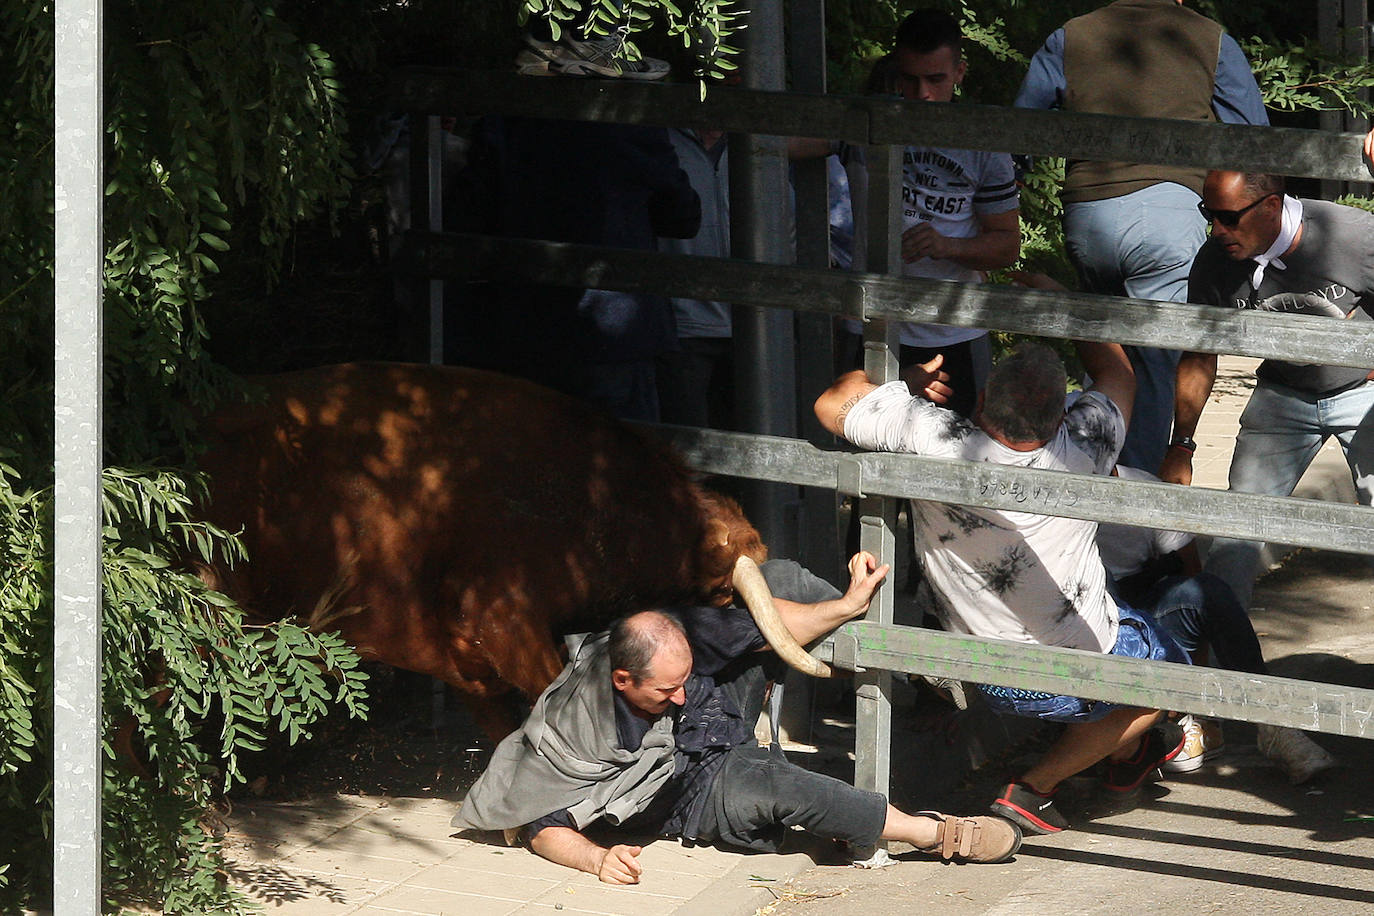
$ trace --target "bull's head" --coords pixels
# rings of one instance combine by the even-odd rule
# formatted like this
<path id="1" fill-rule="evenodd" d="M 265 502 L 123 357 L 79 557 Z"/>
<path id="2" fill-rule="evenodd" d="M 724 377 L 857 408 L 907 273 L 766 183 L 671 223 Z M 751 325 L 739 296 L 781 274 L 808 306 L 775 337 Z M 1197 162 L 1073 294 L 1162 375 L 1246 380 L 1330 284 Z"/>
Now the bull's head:
<path id="1" fill-rule="evenodd" d="M 704 533 L 699 552 L 698 567 L 701 590 L 711 604 L 722 607 L 731 603 L 735 595 L 734 573 L 739 557 L 747 557 L 759 565 L 768 559 L 768 552 L 757 530 L 747 519 L 738 503 L 729 497 L 710 490 L 697 488 L 697 496 L 704 522 Z"/>
<path id="2" fill-rule="evenodd" d="M 780 618 L 758 564 L 767 560 L 768 552 L 757 530 L 748 520 L 735 500 L 713 491 L 697 488 L 697 495 L 705 522 L 705 537 L 702 545 L 700 567 L 709 600 L 716 606 L 726 606 L 738 595 L 743 600 L 769 645 L 787 663 L 803 673 L 817 677 L 833 677 L 833 669 L 810 655 L 795 639 Z"/>

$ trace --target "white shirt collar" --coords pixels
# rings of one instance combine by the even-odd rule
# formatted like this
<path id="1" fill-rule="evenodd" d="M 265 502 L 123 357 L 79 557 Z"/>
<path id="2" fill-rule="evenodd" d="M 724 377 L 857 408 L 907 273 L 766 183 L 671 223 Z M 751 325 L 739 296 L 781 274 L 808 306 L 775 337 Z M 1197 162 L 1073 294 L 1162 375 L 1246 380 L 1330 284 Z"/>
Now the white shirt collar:
<path id="1" fill-rule="evenodd" d="M 1280 258 L 1292 245 L 1302 224 L 1303 206 L 1299 199 L 1285 194 L 1282 199 L 1283 205 L 1281 229 L 1276 239 L 1266 252 L 1252 258 L 1257 263 L 1252 275 L 1252 285 L 1257 290 L 1262 282 L 1266 268 L 1271 265 L 1276 269 L 1283 270 L 1287 266 Z"/>

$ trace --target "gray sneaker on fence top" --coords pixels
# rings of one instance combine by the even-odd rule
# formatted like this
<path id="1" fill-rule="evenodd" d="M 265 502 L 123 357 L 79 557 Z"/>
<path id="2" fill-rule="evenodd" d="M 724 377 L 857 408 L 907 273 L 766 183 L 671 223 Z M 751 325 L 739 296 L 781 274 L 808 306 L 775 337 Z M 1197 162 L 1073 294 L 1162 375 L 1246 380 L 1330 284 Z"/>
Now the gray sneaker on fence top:
<path id="1" fill-rule="evenodd" d="M 632 61 L 623 54 L 628 30 L 622 28 L 604 37 L 581 40 L 566 32 L 558 42 L 540 40 L 528 34 L 524 38 L 528 49 L 520 52 L 516 59 L 517 72 L 523 75 L 561 75 L 647 80 L 657 80 L 666 77 L 671 70 L 666 61 L 644 55 Z"/>

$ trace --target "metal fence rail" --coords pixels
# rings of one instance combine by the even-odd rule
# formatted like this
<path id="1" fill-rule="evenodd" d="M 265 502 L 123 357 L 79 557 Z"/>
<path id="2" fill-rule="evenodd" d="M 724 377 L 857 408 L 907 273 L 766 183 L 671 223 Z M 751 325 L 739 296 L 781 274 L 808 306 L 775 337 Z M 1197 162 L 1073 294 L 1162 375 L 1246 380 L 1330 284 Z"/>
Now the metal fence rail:
<path id="1" fill-rule="evenodd" d="M 454 233 L 409 235 L 414 269 L 452 278 L 519 276 L 525 281 L 726 301 L 867 319 L 916 320 L 1068 339 L 1083 339 L 1270 358 L 1302 353 L 1304 362 L 1365 368 L 1374 365 L 1374 323 L 1333 321 L 1327 318 L 1073 293 L 1055 293 L 1011 287 L 965 285 L 939 281 L 691 256 Z"/>
<path id="2" fill-rule="evenodd" d="M 1374 508 L 1287 497 L 1272 497 L 1078 474 L 895 453 L 826 451 L 799 440 L 694 428 L 656 426 L 691 466 L 703 472 L 832 488 L 847 494 L 922 499 L 958 504 L 1194 532 L 1374 555 Z"/>
<path id="3" fill-rule="evenodd" d="M 389 95 L 401 109 L 427 113 L 496 113 L 534 117 L 633 123 L 667 127 L 697 127 L 762 134 L 843 140 L 855 144 L 946 146 L 1087 159 L 1235 168 L 1288 175 L 1369 182 L 1372 177 L 1360 162 L 1360 134 L 1271 128 L 971 105 L 931 105 L 880 98 L 772 92 L 714 86 L 703 101 L 695 85 L 650 85 L 630 82 L 541 80 L 534 89 L 528 80 L 512 74 L 430 68 L 408 68 L 393 75 Z"/>
<path id="4" fill-rule="evenodd" d="M 1155 708 L 1360 737 L 1374 737 L 1374 690 L 1330 685 L 1266 675 L 1247 674 L 1163 662 L 1121 658 L 1088 651 L 1038 646 L 916 628 L 859 621 L 846 624 L 812 651 L 815 656 L 848 669 L 877 668 L 1053 692 L 1145 708 Z"/>

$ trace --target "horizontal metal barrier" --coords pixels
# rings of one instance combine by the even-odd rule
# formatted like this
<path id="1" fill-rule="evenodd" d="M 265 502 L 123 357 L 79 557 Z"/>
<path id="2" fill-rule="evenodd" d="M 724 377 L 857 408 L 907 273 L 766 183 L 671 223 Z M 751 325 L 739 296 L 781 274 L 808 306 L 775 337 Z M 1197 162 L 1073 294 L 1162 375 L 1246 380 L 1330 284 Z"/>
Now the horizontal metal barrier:
<path id="1" fill-rule="evenodd" d="M 411 232 L 406 238 L 415 270 L 423 274 L 453 278 L 483 277 L 657 294 L 874 319 L 918 320 L 1068 339 L 1098 340 L 1206 352 L 1282 358 L 1300 352 L 1304 363 L 1374 368 L 1374 323 L 1334 321 L 1327 318 L 1062 292 L 1053 293 L 1008 286 L 977 285 L 721 259 L 468 234 Z"/>
<path id="2" fill-rule="evenodd" d="M 883 98 L 770 92 L 713 86 L 703 100 L 696 85 L 555 79 L 533 80 L 502 72 L 409 67 L 392 75 L 391 102 L 404 110 L 427 113 L 499 113 L 507 115 L 713 129 L 773 135 L 822 138 L 856 143 L 959 147 L 1084 159 L 1232 168 L 1294 176 L 1369 182 L 1372 178 L 1362 162 L 1360 134 L 1019 109 L 963 103 L 939 105 Z"/>
<path id="3" fill-rule="evenodd" d="M 894 453 L 827 451 L 801 440 L 687 427 L 644 426 L 663 436 L 691 467 L 703 472 L 835 489 L 846 494 L 926 499 L 949 503 L 1219 535 L 1355 553 L 1374 554 L 1374 508 L 1287 497 L 1273 497 L 1167 484 Z"/>
<path id="4" fill-rule="evenodd" d="M 1374 737 L 1374 690 L 1316 683 L 1286 678 L 1111 656 L 1089 651 L 1058 648 L 954 634 L 920 628 L 858 621 L 846 624 L 814 649 L 813 655 L 847 669 L 868 668 L 953 678 L 973 683 L 987 683 L 1062 694 L 1144 708 L 1154 708 L 1359 737 Z"/>

